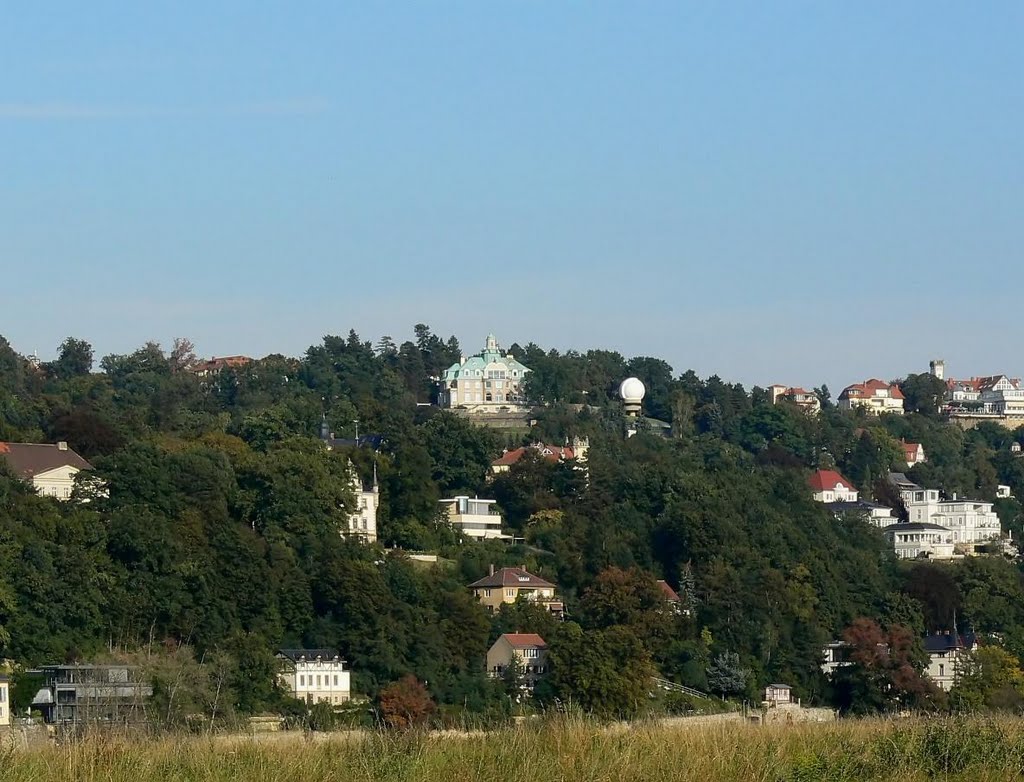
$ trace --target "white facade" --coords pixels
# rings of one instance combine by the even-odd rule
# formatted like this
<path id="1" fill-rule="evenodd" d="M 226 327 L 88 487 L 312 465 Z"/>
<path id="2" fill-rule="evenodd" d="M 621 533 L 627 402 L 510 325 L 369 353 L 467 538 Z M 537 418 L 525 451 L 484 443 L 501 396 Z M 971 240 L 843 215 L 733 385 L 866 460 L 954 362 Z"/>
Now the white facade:
<path id="1" fill-rule="evenodd" d="M 350 463 L 350 468 L 352 476 L 351 483 L 356 503 L 356 510 L 348 519 L 348 534 L 371 543 L 377 541 L 377 513 L 379 505 L 379 487 L 375 473 L 373 484 L 370 489 L 365 489 L 354 467 Z"/>
<path id="2" fill-rule="evenodd" d="M 894 514 L 890 507 L 864 501 L 857 502 L 845 502 L 829 503 L 829 509 L 839 517 L 848 514 L 857 514 L 874 526 L 883 529 L 899 522 L 899 520 Z"/>
<path id="3" fill-rule="evenodd" d="M 884 528 L 884 534 L 891 543 L 897 558 L 904 559 L 928 558 L 935 559 L 951 559 L 954 555 L 954 544 L 951 531 L 936 524 L 924 523 L 900 523 Z"/>
<path id="4" fill-rule="evenodd" d="M 322 702 L 335 706 L 343 704 L 351 698 L 350 672 L 344 669 L 344 662 L 333 650 L 281 650 L 277 656 L 282 663 L 282 668 L 278 675 L 279 682 L 283 690 L 294 697 L 304 701 L 309 705 Z"/>
<path id="5" fill-rule="evenodd" d="M 816 415 L 820 412 L 821 404 L 817 394 L 798 387 L 790 387 L 780 384 L 774 384 L 768 388 L 774 405 L 781 399 L 788 400 L 810 415 Z"/>
<path id="6" fill-rule="evenodd" d="M 466 536 L 477 538 L 508 538 L 502 532 L 502 518 L 495 507 L 497 501 L 488 499 L 471 498 L 467 496 L 459 496 L 449 499 L 443 499 L 439 501 L 451 525 Z"/>
<path id="7" fill-rule="evenodd" d="M 815 501 L 825 503 L 853 503 L 858 501 L 859 493 L 850 482 L 837 472 L 832 470 L 817 470 L 809 477 L 808 482 L 812 490 L 812 496 Z"/>
<path id="8" fill-rule="evenodd" d="M 925 638 L 923 644 L 929 658 L 927 667 L 924 673 L 930 679 L 942 690 L 948 692 L 955 686 L 960 675 L 964 656 L 977 649 L 977 641 L 973 635 L 963 636 L 949 633 L 929 636 Z"/>
<path id="9" fill-rule="evenodd" d="M 75 477 L 81 470 L 70 465 L 65 465 L 36 475 L 32 477 L 32 483 L 37 492 L 41 495 L 54 497 L 60 500 L 66 500 L 70 499 L 74 484 Z"/>
<path id="10" fill-rule="evenodd" d="M 978 544 L 997 539 L 1001 536 L 1001 527 L 998 515 L 994 512 L 992 503 L 981 501 L 961 499 L 942 500 L 937 490 L 924 489 L 918 486 L 903 484 L 900 492 L 912 523 L 928 523 L 940 526 L 950 531 L 953 544 Z"/>
<path id="11" fill-rule="evenodd" d="M 0 732 L 10 727 L 12 722 L 9 681 L 6 676 L 0 676 Z"/>

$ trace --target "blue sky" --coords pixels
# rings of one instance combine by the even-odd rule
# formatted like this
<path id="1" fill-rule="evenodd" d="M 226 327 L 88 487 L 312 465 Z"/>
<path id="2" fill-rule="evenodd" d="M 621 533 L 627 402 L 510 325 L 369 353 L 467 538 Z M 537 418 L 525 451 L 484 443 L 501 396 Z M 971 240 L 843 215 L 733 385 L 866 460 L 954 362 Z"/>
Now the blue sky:
<path id="1" fill-rule="evenodd" d="M 0 269 L 6 293 L 0 331 L 22 352 L 48 357 L 67 334 L 88 338 L 99 355 L 189 336 L 202 354 L 298 354 L 328 332 L 407 338 L 418 321 L 473 348 L 492 330 L 503 343 L 534 341 L 558 349 L 599 347 L 666 358 L 676 368 L 743 382 L 841 386 L 868 376 L 893 377 L 927 368 L 928 358 L 944 357 L 951 375 L 1024 371 L 1019 335 L 1024 181 L 1024 3 L 562 2 L 253 3 L 49 3 L 0 12 Z"/>

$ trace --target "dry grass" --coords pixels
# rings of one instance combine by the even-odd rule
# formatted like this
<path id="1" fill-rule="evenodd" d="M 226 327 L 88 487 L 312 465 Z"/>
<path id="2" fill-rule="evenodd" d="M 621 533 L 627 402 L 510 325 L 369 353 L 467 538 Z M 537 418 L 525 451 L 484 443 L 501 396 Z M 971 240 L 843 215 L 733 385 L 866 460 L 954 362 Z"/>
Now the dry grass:
<path id="1" fill-rule="evenodd" d="M 0 753 L 0 782 L 97 782 L 204 781 L 298 782 L 382 780 L 388 782 L 465 782 L 472 780 L 520 779 L 535 782 L 614 782 L 661 780 L 774 782 L 886 780 L 890 782 L 935 779 L 986 781 L 1019 778 L 1024 772 L 1024 724 L 1010 719 L 899 721 L 873 720 L 763 728 L 734 723 L 690 727 L 638 725 L 629 730 L 611 730 L 583 721 L 548 722 L 486 734 L 410 735 L 348 734 L 311 740 L 298 735 L 271 739 L 171 738 L 148 741 L 98 737 L 56 746 Z"/>

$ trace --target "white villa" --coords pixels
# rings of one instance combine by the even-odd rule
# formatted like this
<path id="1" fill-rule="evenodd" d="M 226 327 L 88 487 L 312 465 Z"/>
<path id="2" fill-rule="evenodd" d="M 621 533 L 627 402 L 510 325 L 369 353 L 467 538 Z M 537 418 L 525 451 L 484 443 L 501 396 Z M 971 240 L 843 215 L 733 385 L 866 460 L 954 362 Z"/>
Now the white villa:
<path id="1" fill-rule="evenodd" d="M 283 690 L 294 697 L 304 701 L 309 705 L 319 702 L 324 702 L 334 706 L 343 704 L 351 698 L 350 672 L 344 669 L 344 662 L 335 650 L 327 649 L 280 649 L 276 656 L 281 663 L 278 680 Z"/>
<path id="2" fill-rule="evenodd" d="M 949 531 L 953 544 L 962 544 L 970 554 L 975 545 L 1001 538 L 1001 526 L 998 516 L 993 510 L 993 503 L 959 498 L 955 494 L 951 500 L 941 500 L 939 491 L 918 486 L 901 473 L 891 473 L 889 479 L 898 489 L 909 514 L 909 521 L 913 523 L 937 525 Z"/>
<path id="3" fill-rule="evenodd" d="M 370 543 L 377 542 L 377 513 L 380 499 L 378 482 L 375 469 L 372 484 L 369 488 L 365 487 L 354 466 L 350 461 L 351 484 L 356 501 L 356 511 L 348 518 L 348 534 Z"/>
<path id="4" fill-rule="evenodd" d="M 978 645 L 976 637 L 972 634 L 962 635 L 948 632 L 931 635 L 924 638 L 923 645 L 930 658 L 925 673 L 941 690 L 948 692 L 956 684 L 961 671 L 962 659 L 964 655 L 977 649 Z"/>
<path id="5" fill-rule="evenodd" d="M 80 471 L 94 469 L 87 461 L 68 446 L 67 442 L 62 441 L 54 444 L 16 443 L 0 442 L 0 458 L 4 458 L 12 471 L 23 480 L 32 484 L 36 491 L 41 495 L 54 497 L 62 501 L 70 499 L 76 476 Z"/>
<path id="6" fill-rule="evenodd" d="M 450 524 L 466 536 L 476 538 L 509 538 L 502 531 L 502 517 L 495 507 L 496 500 L 490 499 L 471 498 L 467 496 L 457 496 L 450 499 L 439 500 Z"/>
<path id="7" fill-rule="evenodd" d="M 848 386 L 840 394 L 838 400 L 838 407 L 842 409 L 852 409 L 863 406 L 871 414 L 892 413 L 902 415 L 904 411 L 904 397 L 898 386 L 876 379 L 870 379 L 861 383 Z"/>
<path id="8" fill-rule="evenodd" d="M 859 493 L 850 481 L 846 479 L 838 472 L 831 470 L 817 470 L 808 479 L 812 492 L 813 499 L 818 502 L 829 503 L 841 502 L 848 503 L 854 503 L 858 501 Z"/>
<path id="9" fill-rule="evenodd" d="M 467 358 L 463 356 L 459 363 L 454 364 L 443 373 L 438 396 L 438 406 L 445 408 L 462 408 L 478 413 L 516 411 L 526 410 L 522 390 L 522 382 L 530 370 L 511 355 L 502 353 L 493 335 L 488 335 L 483 352 Z"/>
<path id="10" fill-rule="evenodd" d="M 892 545 L 898 559 L 913 559 L 921 557 L 936 559 L 951 559 L 954 555 L 954 544 L 951 531 L 944 527 L 930 523 L 911 522 L 894 524 L 885 528 L 883 532 Z"/>

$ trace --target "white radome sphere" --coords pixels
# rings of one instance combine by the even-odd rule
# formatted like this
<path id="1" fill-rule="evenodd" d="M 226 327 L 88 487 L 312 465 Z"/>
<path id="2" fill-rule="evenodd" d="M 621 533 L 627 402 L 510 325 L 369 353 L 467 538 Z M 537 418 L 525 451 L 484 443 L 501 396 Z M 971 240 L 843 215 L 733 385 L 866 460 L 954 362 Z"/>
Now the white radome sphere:
<path id="1" fill-rule="evenodd" d="M 644 384 L 637 377 L 631 377 L 626 379 L 621 383 L 618 393 L 622 400 L 626 402 L 640 402 L 643 398 L 646 392 Z"/>

